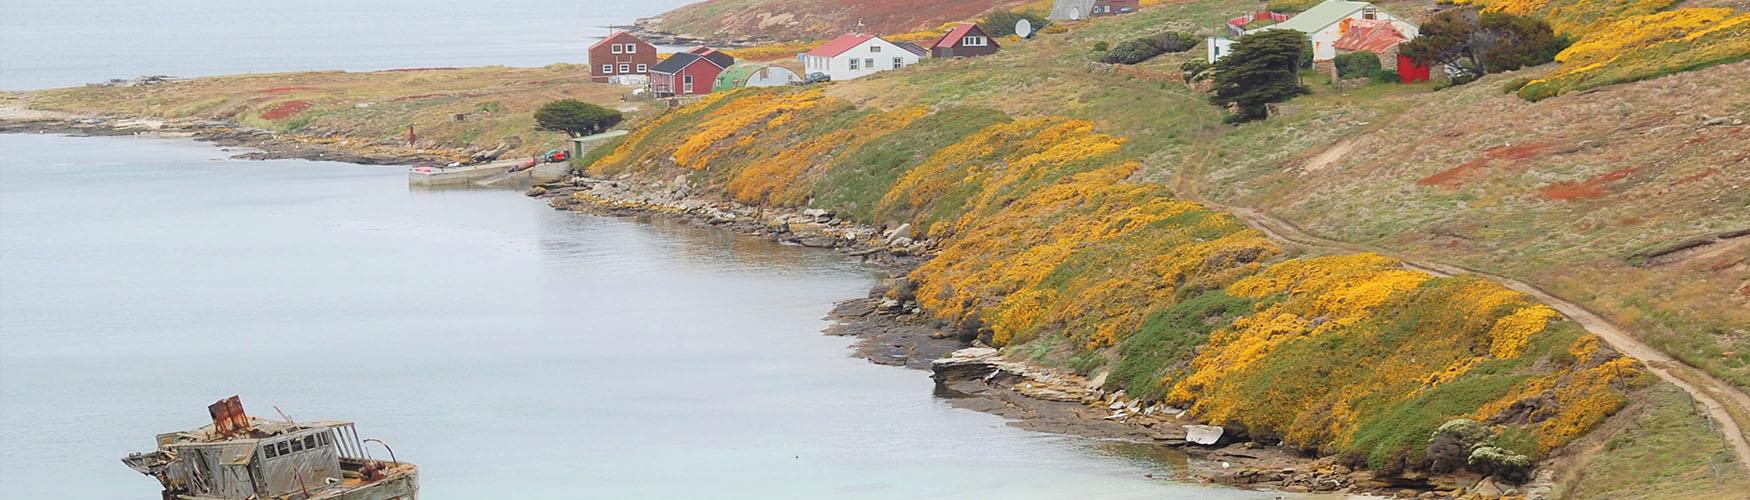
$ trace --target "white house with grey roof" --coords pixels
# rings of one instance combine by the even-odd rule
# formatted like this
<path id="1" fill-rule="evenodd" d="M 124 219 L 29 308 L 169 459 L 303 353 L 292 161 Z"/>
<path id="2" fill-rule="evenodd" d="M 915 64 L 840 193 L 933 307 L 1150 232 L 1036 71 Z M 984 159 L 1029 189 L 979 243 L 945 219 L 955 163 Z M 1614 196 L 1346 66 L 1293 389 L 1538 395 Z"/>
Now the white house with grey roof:
<path id="1" fill-rule="evenodd" d="M 1405 38 L 1414 39 L 1420 31 L 1416 25 L 1393 15 L 1368 2 L 1341 0 L 1327 0 L 1282 22 L 1245 31 L 1246 35 L 1267 30 L 1290 29 L 1306 33 L 1313 46 L 1313 60 L 1318 61 L 1333 60 L 1337 53 L 1334 43 L 1348 31 L 1353 20 L 1363 19 L 1389 21 Z M 1213 63 L 1231 51 L 1234 40 L 1222 37 L 1210 37 L 1208 41 L 1208 61 Z"/>

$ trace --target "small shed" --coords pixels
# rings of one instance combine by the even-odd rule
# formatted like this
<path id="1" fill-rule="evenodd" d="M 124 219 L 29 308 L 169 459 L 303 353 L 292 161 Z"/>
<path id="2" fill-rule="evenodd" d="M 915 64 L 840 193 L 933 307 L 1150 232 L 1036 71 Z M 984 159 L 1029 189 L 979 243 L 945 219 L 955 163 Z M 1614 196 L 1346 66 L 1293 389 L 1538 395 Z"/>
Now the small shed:
<path id="1" fill-rule="evenodd" d="M 734 58 L 723 52 L 707 48 L 702 47 L 672 55 L 652 68 L 649 73 L 649 87 L 652 94 L 658 97 L 673 97 L 710 94 L 718 75 L 726 68 L 735 64 Z"/>
<path id="2" fill-rule="evenodd" d="M 791 70 L 783 67 L 766 64 L 752 63 L 744 63 L 734 65 L 726 69 L 718 75 L 713 87 L 713 92 L 755 87 L 771 87 L 797 84 L 801 83 L 801 77 Z"/>

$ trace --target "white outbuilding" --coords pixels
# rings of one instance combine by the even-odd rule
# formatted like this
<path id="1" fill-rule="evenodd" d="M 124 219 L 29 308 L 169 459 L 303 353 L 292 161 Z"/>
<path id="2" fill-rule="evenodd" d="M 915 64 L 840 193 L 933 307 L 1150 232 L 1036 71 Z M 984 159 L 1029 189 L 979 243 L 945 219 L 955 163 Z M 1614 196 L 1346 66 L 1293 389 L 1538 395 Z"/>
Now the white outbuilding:
<path id="1" fill-rule="evenodd" d="M 919 53 L 873 35 L 865 34 L 846 34 L 799 56 L 807 74 L 824 73 L 835 81 L 849 80 L 883 71 L 896 69 L 917 63 L 921 57 Z"/>

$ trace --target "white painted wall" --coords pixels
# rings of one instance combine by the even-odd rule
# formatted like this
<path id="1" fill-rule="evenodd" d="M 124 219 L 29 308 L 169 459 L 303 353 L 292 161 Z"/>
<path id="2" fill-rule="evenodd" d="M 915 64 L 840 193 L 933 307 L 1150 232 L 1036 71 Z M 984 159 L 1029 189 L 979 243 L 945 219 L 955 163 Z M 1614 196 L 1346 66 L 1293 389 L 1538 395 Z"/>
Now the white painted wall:
<path id="1" fill-rule="evenodd" d="M 918 55 L 897 46 L 878 37 L 874 37 L 836 56 L 829 58 L 806 55 L 801 56 L 807 74 L 819 72 L 827 73 L 834 81 L 850 80 L 887 70 L 896 69 L 896 58 L 898 68 L 918 63 L 920 59 Z M 852 69 L 852 59 L 857 61 L 857 69 Z M 868 66 L 871 61 L 874 67 Z"/>
<path id="2" fill-rule="evenodd" d="M 1341 21 L 1330 24 L 1316 33 L 1310 34 L 1309 39 L 1314 43 L 1314 60 L 1319 61 L 1334 59 L 1336 53 L 1333 45 L 1341 36 Z M 1374 18 L 1390 21 L 1392 25 L 1408 38 L 1413 39 L 1420 35 L 1417 26 L 1411 23 L 1398 18 L 1380 9 Z M 1359 11 L 1350 15 L 1346 19 L 1363 19 L 1364 13 Z"/>

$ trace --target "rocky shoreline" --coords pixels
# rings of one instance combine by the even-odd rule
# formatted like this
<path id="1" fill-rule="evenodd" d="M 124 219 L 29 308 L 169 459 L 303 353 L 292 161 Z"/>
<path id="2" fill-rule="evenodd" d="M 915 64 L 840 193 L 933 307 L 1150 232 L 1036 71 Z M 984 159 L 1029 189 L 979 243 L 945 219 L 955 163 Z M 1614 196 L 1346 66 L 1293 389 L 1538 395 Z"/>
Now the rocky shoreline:
<path id="1" fill-rule="evenodd" d="M 460 151 L 416 149 L 379 141 L 338 137 L 322 137 L 280 133 L 223 121 L 192 119 L 171 120 L 111 115 L 80 115 L 0 106 L 0 133 L 51 134 L 78 136 L 125 136 L 144 135 L 187 138 L 225 148 L 240 147 L 254 150 L 232 156 L 238 159 L 264 160 L 273 159 L 296 159 L 343 162 L 370 165 L 405 165 L 421 163 L 446 163 L 467 157 Z"/>
<path id="2" fill-rule="evenodd" d="M 1006 358 L 997 350 L 959 339 L 907 299 L 905 275 L 936 251 L 940 242 L 914 235 L 909 225 L 885 230 L 840 219 L 825 210 L 771 210 L 697 196 L 684 176 L 662 183 L 624 174 L 611 180 L 581 177 L 533 187 L 525 194 L 546 201 L 555 209 L 611 216 L 660 217 L 679 222 L 706 225 L 764 238 L 783 244 L 829 249 L 861 258 L 885 269 L 889 278 L 874 286 L 866 297 L 843 301 L 827 316 L 834 323 L 825 334 L 856 337 L 855 355 L 874 363 L 932 371 L 938 395 L 957 407 L 1003 416 L 1020 429 L 1171 448 L 1196 459 L 1177 480 L 1300 493 L 1385 496 L 1407 498 L 1536 498 L 1549 488 L 1532 485 L 1518 488 L 1469 473 L 1434 475 L 1415 473 L 1386 476 L 1345 466 L 1335 457 L 1313 458 L 1290 448 L 1253 443 L 1242 433 L 1196 424 L 1184 409 L 1128 399 L 1122 391 L 1105 392 L 1100 381 Z"/>
<path id="3" fill-rule="evenodd" d="M 957 407 L 999 415 L 1022 429 L 1171 448 L 1198 459 L 1176 480 L 1295 492 L 1430 498 L 1535 498 L 1548 487 L 1527 486 L 1524 491 L 1472 475 L 1382 477 L 1338 463 L 1333 457 L 1311 458 L 1284 447 L 1259 445 L 1238 434 L 1190 421 L 1181 408 L 1145 404 L 1102 389 L 1100 381 L 1004 358 L 998 351 L 956 338 L 907 298 L 905 276 L 936 251 L 941 242 L 921 237 L 907 225 L 885 230 L 844 220 L 825 210 L 771 210 L 697 196 L 684 176 L 665 182 L 625 175 L 612 179 L 577 178 L 533 187 L 525 194 L 545 200 L 556 209 L 612 216 L 660 217 L 763 237 L 781 244 L 830 249 L 863 259 L 885 269 L 889 278 L 874 286 L 867 297 L 841 302 L 827 317 L 835 323 L 824 333 L 858 338 L 856 355 L 873 363 L 933 371 L 938 394 Z M 220 146 L 256 149 L 233 157 L 247 159 L 303 159 L 375 165 L 451 161 L 466 152 L 401 149 L 360 139 L 303 137 L 210 120 L 163 120 L 118 116 L 87 116 L 0 107 L 0 133 L 48 133 L 81 136 L 147 135 L 188 138 Z"/>

